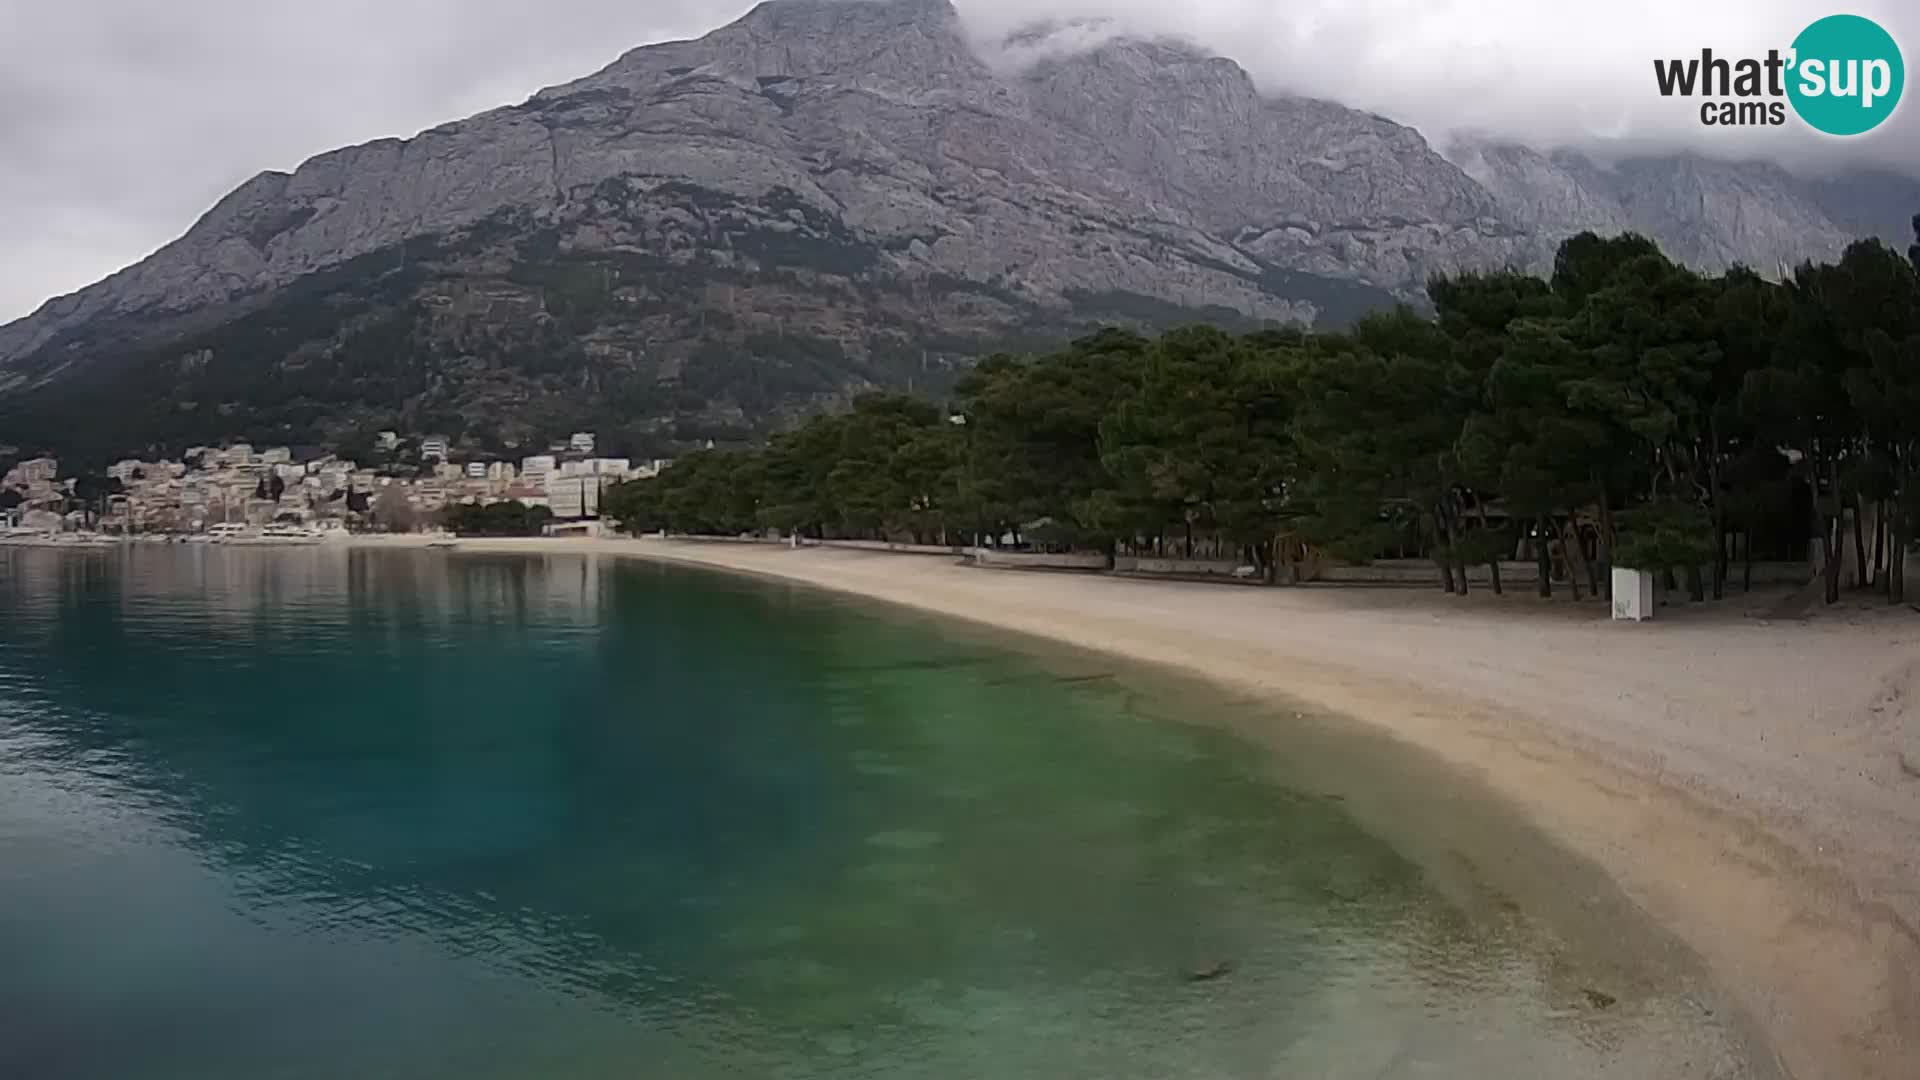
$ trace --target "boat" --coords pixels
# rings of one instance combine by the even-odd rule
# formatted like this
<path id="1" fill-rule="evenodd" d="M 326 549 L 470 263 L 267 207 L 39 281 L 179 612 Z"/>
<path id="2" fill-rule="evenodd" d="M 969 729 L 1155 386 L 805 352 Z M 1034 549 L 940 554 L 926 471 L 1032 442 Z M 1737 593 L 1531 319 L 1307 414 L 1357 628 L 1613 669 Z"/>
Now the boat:
<path id="1" fill-rule="evenodd" d="M 277 523 L 266 526 L 257 532 L 247 531 L 231 536 L 225 541 L 229 544 L 256 546 L 306 546 L 319 544 L 323 538 L 319 532 L 299 525 Z"/>
<path id="2" fill-rule="evenodd" d="M 99 548 L 118 546 L 121 541 L 118 537 L 90 532 L 57 532 L 44 530 L 10 529 L 0 534 L 0 543 L 17 546 L 72 548 L 80 547 Z"/>
<path id="3" fill-rule="evenodd" d="M 207 529 L 207 542 L 235 546 L 303 546 L 319 544 L 323 538 L 320 532 L 300 525 L 277 523 L 257 529 L 239 523 L 220 523 Z"/>

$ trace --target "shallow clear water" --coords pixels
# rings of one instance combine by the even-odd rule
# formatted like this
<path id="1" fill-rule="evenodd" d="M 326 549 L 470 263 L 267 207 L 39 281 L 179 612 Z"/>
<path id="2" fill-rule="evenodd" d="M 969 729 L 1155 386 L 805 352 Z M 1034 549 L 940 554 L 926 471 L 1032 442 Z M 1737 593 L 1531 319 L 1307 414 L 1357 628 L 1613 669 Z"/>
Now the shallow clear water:
<path id="1" fill-rule="evenodd" d="M 1487 1077 L 1747 1076 L 1732 1039 L 1678 983 L 1584 972 L 1525 911 L 1464 905 L 1321 790 L 1291 790 L 1281 776 L 1314 776 L 1316 746 L 1302 740 L 1285 769 L 1211 719 L 1227 704 L 1083 657 L 1006 650 L 986 636 L 778 586 L 586 557 L 501 557 L 423 552 L 155 549 L 78 553 L 0 549 L 0 1076 L 41 1078 L 628 1077 Z M 1600 977 L 1618 1001 L 1601 1009 L 1584 992 Z M 1201 983 L 1187 977 L 1226 961 L 1232 973 Z"/>

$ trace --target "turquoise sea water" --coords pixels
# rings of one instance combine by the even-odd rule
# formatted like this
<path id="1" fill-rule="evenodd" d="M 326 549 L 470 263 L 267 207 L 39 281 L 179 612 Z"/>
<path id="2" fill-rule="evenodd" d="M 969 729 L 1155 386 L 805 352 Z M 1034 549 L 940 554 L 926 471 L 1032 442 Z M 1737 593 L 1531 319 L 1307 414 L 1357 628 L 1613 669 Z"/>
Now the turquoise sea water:
<path id="1" fill-rule="evenodd" d="M 154 549 L 79 553 L 0 548 L 0 1077 L 133 1079 L 890 1077 L 1095 1078 L 1731 1077 L 1751 1075 L 1720 1019 L 1683 982 L 1610 964 L 1595 968 L 1515 903 L 1466 904 L 1392 839 L 1368 833 L 1332 788 L 1371 767 L 1314 742 L 1254 748 L 1213 714 L 1247 708 L 1088 657 L 1011 648 L 987 635 L 769 584 L 587 557 L 501 557 L 423 552 Z"/>

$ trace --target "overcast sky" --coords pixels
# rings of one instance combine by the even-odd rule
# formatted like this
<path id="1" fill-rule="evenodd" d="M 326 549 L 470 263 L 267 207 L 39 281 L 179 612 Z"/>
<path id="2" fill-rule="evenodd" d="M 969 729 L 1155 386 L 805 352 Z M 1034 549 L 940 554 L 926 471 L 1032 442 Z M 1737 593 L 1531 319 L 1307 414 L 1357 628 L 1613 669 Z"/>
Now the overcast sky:
<path id="1" fill-rule="evenodd" d="M 336 0 L 326 5 L 269 0 L 0 0 L 0 323 L 27 313 L 48 297 L 86 286 L 179 235 L 220 196 L 261 169 L 291 170 L 309 156 L 346 144 L 412 133 L 589 73 L 635 45 L 697 35 L 743 14 L 749 0 Z M 1699 126 L 1690 107 L 1654 93 L 1650 60 L 1712 48 L 1737 57 L 1785 46 L 1807 22 L 1840 9 L 1875 18 L 1906 46 L 1910 64 L 1920 50 L 1920 6 L 1909 0 L 1851 0 L 1845 5 L 1797 0 L 1231 0 L 954 0 L 973 34 L 991 40 L 1039 17 L 1109 17 L 1128 30 L 1181 35 L 1244 63 L 1265 88 L 1324 96 L 1414 124 L 1438 144 L 1455 131 L 1476 130 L 1541 144 L 1586 143 L 1598 138 L 1727 153 L 1734 143 Z M 1894 164 L 1920 172 L 1920 107 L 1907 100 L 1888 130 L 1844 143 L 1765 130 L 1742 148 L 1805 166 L 1809 161 Z"/>

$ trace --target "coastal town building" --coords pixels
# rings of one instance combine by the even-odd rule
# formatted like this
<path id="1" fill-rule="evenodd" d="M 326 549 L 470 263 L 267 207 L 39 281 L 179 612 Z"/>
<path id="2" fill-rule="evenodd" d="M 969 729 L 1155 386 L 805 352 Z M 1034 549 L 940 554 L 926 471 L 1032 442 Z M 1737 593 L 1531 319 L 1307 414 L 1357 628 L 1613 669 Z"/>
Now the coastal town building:
<path id="1" fill-rule="evenodd" d="M 549 507 L 555 518 L 564 520 L 598 516 L 603 478 L 589 472 L 582 472 L 576 475 L 553 478 L 548 485 Z"/>
<path id="2" fill-rule="evenodd" d="M 95 528 L 110 532 L 202 532 L 216 525 L 251 527 L 293 522 L 315 529 L 372 528 L 375 501 L 404 506 L 424 528 L 451 504 L 485 505 L 508 500 L 550 509 L 559 520 L 578 522 L 596 519 L 605 492 L 614 483 L 657 475 L 670 461 L 591 456 L 570 450 L 526 457 L 519 465 L 500 460 L 436 461 L 420 476 L 402 464 L 397 475 L 388 475 L 315 447 L 271 447 L 258 451 L 249 443 L 236 443 L 221 447 L 191 447 L 180 460 L 126 458 L 105 469 L 118 489 L 78 507 L 72 479 L 61 479 L 57 459 L 46 457 L 20 462 L 0 477 L 0 488 L 17 493 L 0 524 L 48 530 Z"/>
<path id="3" fill-rule="evenodd" d="M 0 487 L 25 491 L 37 484 L 51 484 L 58 476 L 58 462 L 56 458 L 45 457 L 19 462 L 0 479 Z"/>
<path id="4" fill-rule="evenodd" d="M 523 480 L 509 486 L 503 494 L 506 500 L 519 502 L 530 507 L 551 507 L 549 495 L 546 488 Z"/>
<path id="5" fill-rule="evenodd" d="M 544 484 L 548 475 L 556 472 L 557 458 L 553 455 L 535 455 L 523 458 L 520 467 L 520 476 L 535 486 Z"/>

